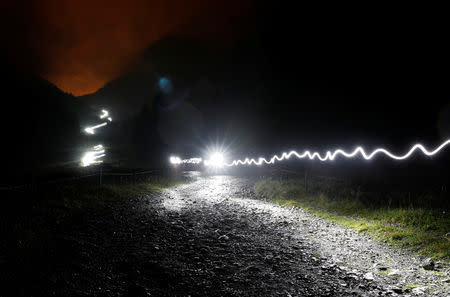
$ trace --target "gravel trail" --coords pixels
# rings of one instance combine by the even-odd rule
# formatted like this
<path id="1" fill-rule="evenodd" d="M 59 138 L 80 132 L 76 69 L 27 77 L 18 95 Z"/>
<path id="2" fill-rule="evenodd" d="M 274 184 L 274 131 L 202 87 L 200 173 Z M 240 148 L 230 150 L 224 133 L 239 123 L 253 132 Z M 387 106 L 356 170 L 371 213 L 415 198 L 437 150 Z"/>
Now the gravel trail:
<path id="1" fill-rule="evenodd" d="M 44 296 L 270 296 L 449 296 L 448 268 L 438 268 L 434 273 L 421 268 L 422 260 L 357 233 L 315 217 L 302 210 L 279 206 L 257 197 L 253 191 L 253 183 L 245 179 L 227 176 L 217 176 L 207 177 L 197 176 L 194 181 L 147 196 L 133 198 L 112 206 L 107 215 L 94 213 L 88 214 L 78 227 L 70 231 L 61 244 L 65 250 L 62 263 L 39 279 L 35 296 L 40 296 L 42 283 L 46 283 Z"/>

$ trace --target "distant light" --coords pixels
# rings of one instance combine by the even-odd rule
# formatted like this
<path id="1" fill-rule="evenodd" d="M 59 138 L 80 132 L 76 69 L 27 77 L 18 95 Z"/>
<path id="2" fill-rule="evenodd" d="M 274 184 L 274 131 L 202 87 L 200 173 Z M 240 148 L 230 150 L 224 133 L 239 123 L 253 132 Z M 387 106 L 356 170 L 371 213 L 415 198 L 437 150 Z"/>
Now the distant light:
<path id="1" fill-rule="evenodd" d="M 94 130 L 104 126 L 107 125 L 107 122 L 103 122 L 105 123 L 102 123 L 98 125 L 93 126 L 85 128 L 84 131 L 89 134 L 95 134 Z"/>
<path id="2" fill-rule="evenodd" d="M 176 164 L 181 164 L 182 162 L 182 161 L 179 157 L 171 156 L 169 159 L 171 164 L 178 165 Z"/>
<path id="3" fill-rule="evenodd" d="M 208 166 L 215 167 L 219 168 L 224 166 L 225 165 L 224 158 L 223 154 L 219 152 L 215 152 L 213 153 L 212 153 L 209 159 L 204 161 L 205 165 Z"/>
<path id="4" fill-rule="evenodd" d="M 106 118 L 109 119 L 107 120 L 111 122 L 112 120 L 112 118 L 111 117 Z"/>

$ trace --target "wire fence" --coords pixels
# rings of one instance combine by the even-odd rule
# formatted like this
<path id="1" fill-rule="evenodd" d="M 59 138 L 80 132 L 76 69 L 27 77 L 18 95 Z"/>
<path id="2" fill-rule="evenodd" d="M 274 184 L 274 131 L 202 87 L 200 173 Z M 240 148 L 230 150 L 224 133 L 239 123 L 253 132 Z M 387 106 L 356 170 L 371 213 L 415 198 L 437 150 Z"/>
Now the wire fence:
<path id="1" fill-rule="evenodd" d="M 12 191 L 29 190 L 34 191 L 40 188 L 52 185 L 72 184 L 81 183 L 87 183 L 101 185 L 105 183 L 124 184 L 141 182 L 156 178 L 161 172 L 161 170 L 134 171 L 132 172 L 104 172 L 101 167 L 98 172 L 90 174 L 56 179 L 38 182 L 32 182 L 24 184 L 9 186 L 0 186 L 0 191 L 3 192 Z"/>

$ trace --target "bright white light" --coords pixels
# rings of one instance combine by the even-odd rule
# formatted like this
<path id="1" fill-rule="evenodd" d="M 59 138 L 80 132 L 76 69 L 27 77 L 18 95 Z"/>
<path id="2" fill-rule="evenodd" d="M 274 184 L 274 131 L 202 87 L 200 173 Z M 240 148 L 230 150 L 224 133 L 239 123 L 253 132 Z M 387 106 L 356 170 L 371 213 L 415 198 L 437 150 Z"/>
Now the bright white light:
<path id="1" fill-rule="evenodd" d="M 359 155 L 361 155 L 364 159 L 369 160 L 373 158 L 378 154 L 383 154 L 394 160 L 404 160 L 410 157 L 416 150 L 420 150 L 424 155 L 431 156 L 435 155 L 445 147 L 450 144 L 450 139 L 449 139 L 433 150 L 429 151 L 421 144 L 415 144 L 405 155 L 396 155 L 383 148 L 378 148 L 374 150 L 369 154 L 360 146 L 351 152 L 346 152 L 342 149 L 338 149 L 333 152 L 327 151 L 325 155 L 321 155 L 317 152 L 304 151 L 304 152 L 300 154 L 295 151 L 291 151 L 288 153 L 282 153 L 281 156 L 275 155 L 267 161 L 265 158 L 259 158 L 258 160 L 246 158 L 243 160 L 235 160 L 230 163 L 225 163 L 224 166 L 251 165 L 273 164 L 277 161 L 282 161 L 291 157 L 294 156 L 299 159 L 308 158 L 311 160 L 317 159 L 323 162 L 326 161 L 333 161 L 337 156 L 341 155 L 347 158 L 353 158 Z"/>
<path id="2" fill-rule="evenodd" d="M 112 118 L 111 117 L 106 118 L 109 119 L 107 120 L 111 122 L 112 120 Z"/>
<path id="3" fill-rule="evenodd" d="M 225 165 L 224 158 L 223 154 L 219 152 L 216 152 L 212 154 L 209 159 L 204 161 L 205 165 L 208 166 L 217 167 L 219 168 L 224 166 Z"/>
<path id="4" fill-rule="evenodd" d="M 93 147 L 93 150 L 86 152 L 83 156 L 81 160 L 81 166 L 86 167 L 92 165 L 99 164 L 103 162 L 103 160 L 98 160 L 101 158 L 105 156 L 105 151 L 102 145 L 101 144 Z"/>
<path id="5" fill-rule="evenodd" d="M 95 131 L 94 130 L 104 126 L 107 125 L 107 122 L 103 122 L 105 123 L 102 123 L 98 125 L 93 126 L 85 128 L 84 131 L 89 134 L 95 134 Z"/>
<path id="6" fill-rule="evenodd" d="M 109 112 L 107 110 L 103 109 L 100 111 L 102 112 L 100 116 L 99 115 L 100 119 L 101 119 L 105 118 L 109 116 Z"/>
<path id="7" fill-rule="evenodd" d="M 182 163 L 182 160 L 178 157 L 171 156 L 169 159 L 171 164 L 177 165 L 178 164 Z"/>

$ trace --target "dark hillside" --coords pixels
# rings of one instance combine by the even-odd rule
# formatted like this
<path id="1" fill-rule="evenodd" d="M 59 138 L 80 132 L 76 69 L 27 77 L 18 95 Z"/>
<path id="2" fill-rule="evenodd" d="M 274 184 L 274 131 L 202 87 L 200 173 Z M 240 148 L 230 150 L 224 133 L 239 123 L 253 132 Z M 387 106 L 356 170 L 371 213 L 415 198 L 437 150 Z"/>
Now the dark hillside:
<path id="1" fill-rule="evenodd" d="M 61 166 L 76 161 L 75 152 L 80 141 L 80 127 L 78 115 L 82 108 L 75 97 L 60 90 L 50 83 L 40 78 L 29 75 L 25 75 L 14 71 L 8 71 L 4 68 L 1 74 L 2 106 L 1 125 L 3 129 L 2 154 L 4 158 L 3 163 L 8 171 L 1 174 L 11 178 L 15 176 L 20 178 L 41 172 L 47 168 L 57 165 Z"/>

